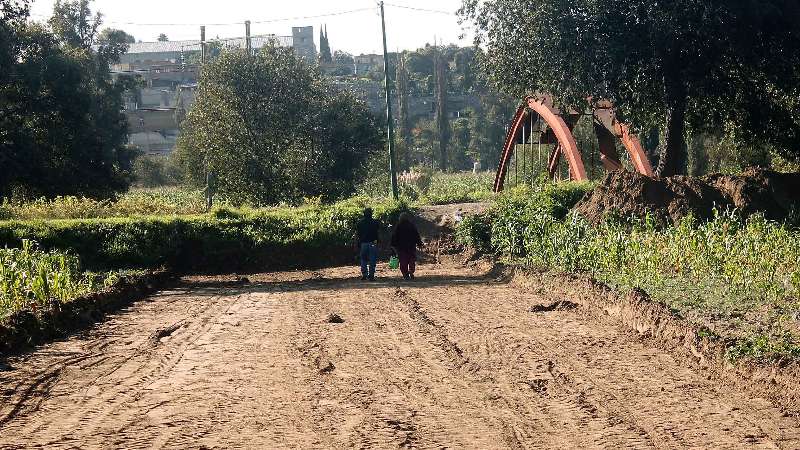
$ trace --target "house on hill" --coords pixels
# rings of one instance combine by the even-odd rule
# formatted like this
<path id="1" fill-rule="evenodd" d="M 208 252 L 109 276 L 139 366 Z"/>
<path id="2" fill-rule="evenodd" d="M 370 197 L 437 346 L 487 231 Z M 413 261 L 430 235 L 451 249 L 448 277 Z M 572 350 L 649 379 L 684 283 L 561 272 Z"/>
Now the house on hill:
<path id="1" fill-rule="evenodd" d="M 138 77 L 143 85 L 125 99 L 125 112 L 129 126 L 129 143 L 148 154 L 170 154 L 174 148 L 179 131 L 179 122 L 192 105 L 200 73 L 201 44 L 199 40 L 144 42 L 130 44 L 127 52 L 121 56 L 119 63 L 112 65 L 111 70 L 114 77 Z M 291 47 L 296 54 L 312 64 L 316 64 L 317 56 L 313 27 L 293 27 L 291 36 L 266 35 L 251 37 L 252 46 L 256 51 L 272 42 L 284 47 Z M 245 38 L 212 40 L 207 41 L 208 49 L 221 48 L 246 48 Z"/>

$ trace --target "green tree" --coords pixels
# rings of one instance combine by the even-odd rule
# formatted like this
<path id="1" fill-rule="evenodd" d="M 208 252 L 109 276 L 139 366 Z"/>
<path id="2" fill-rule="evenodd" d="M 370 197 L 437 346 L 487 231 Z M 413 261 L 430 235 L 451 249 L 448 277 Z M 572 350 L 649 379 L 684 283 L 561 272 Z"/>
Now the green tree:
<path id="1" fill-rule="evenodd" d="M 320 46 L 319 55 L 320 63 L 325 64 L 329 64 L 333 63 L 333 59 L 329 42 L 326 29 L 324 30 L 320 26 Z"/>
<path id="2" fill-rule="evenodd" d="M 179 160 L 194 184 L 203 185 L 208 170 L 216 172 L 220 193 L 233 201 L 262 205 L 297 201 L 306 196 L 319 196 L 330 200 L 351 194 L 364 176 L 368 157 L 383 148 L 384 143 L 381 131 L 367 106 L 347 93 L 336 91 L 313 69 L 295 56 L 291 50 L 269 45 L 253 57 L 239 50 L 225 51 L 216 59 L 205 66 L 200 80 L 195 104 L 183 123 L 177 151 Z"/>
<path id="3" fill-rule="evenodd" d="M 122 30 L 118 29 L 111 28 L 107 28 L 102 30 L 97 37 L 97 43 L 101 44 L 122 43 L 131 44 L 136 43 L 135 37 L 129 34 Z"/>
<path id="4" fill-rule="evenodd" d="M 411 130 L 410 105 L 409 79 L 406 64 L 406 55 L 404 53 L 399 55 L 396 73 L 396 84 L 398 108 L 398 135 L 400 146 L 400 160 L 403 170 L 409 170 L 412 164 L 411 159 L 411 151 L 413 139 Z"/>
<path id="5" fill-rule="evenodd" d="M 452 125 L 453 149 L 453 153 L 451 160 L 456 168 L 463 169 L 469 167 L 469 163 L 468 158 L 479 159 L 471 147 L 473 140 L 473 121 L 467 118 L 462 117 L 455 120 Z"/>
<path id="6" fill-rule="evenodd" d="M 356 63 L 353 55 L 344 51 L 338 50 L 333 53 L 333 61 L 335 64 L 352 66 Z"/>
<path id="7" fill-rule="evenodd" d="M 67 47 L 89 49 L 95 43 L 99 28 L 102 23 L 102 15 L 98 13 L 92 17 L 90 6 L 91 0 L 56 0 L 53 9 L 53 13 L 48 23 L 53 32 L 58 40 Z"/>
<path id="8" fill-rule="evenodd" d="M 749 142 L 766 142 L 795 157 L 800 153 L 800 118 L 797 114 L 800 79 L 800 5 L 794 0 L 677 0 L 672 2 L 591 0 L 562 1 L 504 0 L 464 0 L 462 16 L 478 25 L 477 41 L 487 49 L 485 65 L 494 80 L 506 93 L 519 97 L 535 92 L 551 92 L 566 106 L 581 109 L 587 108 L 587 98 L 612 100 L 622 118 L 646 130 L 651 125 L 661 121 L 665 137 L 657 168 L 661 175 L 685 173 L 687 164 L 686 141 L 687 127 L 693 134 L 716 130 L 731 125 L 740 139 Z"/>
<path id="9" fill-rule="evenodd" d="M 448 156 L 451 132 L 449 113 L 448 90 L 449 83 L 447 75 L 448 65 L 444 55 L 437 53 L 435 58 L 436 92 L 435 96 L 436 110 L 436 122 L 437 126 L 439 147 L 438 151 L 439 163 L 439 170 L 446 171 L 449 169 L 449 160 Z"/>
<path id="10" fill-rule="evenodd" d="M 0 21 L 0 33 L 4 34 L 0 48 L 0 58 L 5 60 L 0 74 L 0 166 L 0 196 L 22 193 L 28 195 L 76 195 L 105 196 L 126 189 L 131 179 L 131 160 L 135 155 L 125 144 L 127 137 L 127 121 L 122 112 L 122 93 L 131 86 L 128 79 L 112 80 L 107 67 L 124 51 L 124 43 L 113 42 L 93 49 L 93 37 L 99 22 L 99 15 L 93 18 L 86 2 L 57 1 L 54 16 L 50 21 L 52 32 L 39 25 L 27 22 L 27 8 L 15 7 L 13 1 L 0 0 L 4 20 Z"/>

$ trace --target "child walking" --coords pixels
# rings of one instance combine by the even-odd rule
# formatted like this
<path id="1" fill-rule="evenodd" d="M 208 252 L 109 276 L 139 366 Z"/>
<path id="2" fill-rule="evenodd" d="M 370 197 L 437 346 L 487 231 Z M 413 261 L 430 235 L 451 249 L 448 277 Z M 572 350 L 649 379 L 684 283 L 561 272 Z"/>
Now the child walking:
<path id="1" fill-rule="evenodd" d="M 399 259 L 401 271 L 404 279 L 409 280 L 413 280 L 415 276 L 416 262 L 417 257 L 416 253 L 417 247 L 423 244 L 417 228 L 411 221 L 411 215 L 408 213 L 402 213 L 392 235 L 391 244 L 396 251 Z"/>

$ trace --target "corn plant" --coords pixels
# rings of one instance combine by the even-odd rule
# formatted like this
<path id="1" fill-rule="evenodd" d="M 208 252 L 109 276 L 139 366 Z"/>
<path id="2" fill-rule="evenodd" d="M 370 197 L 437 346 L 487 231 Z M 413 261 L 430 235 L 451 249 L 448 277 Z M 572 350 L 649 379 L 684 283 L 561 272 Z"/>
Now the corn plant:
<path id="1" fill-rule="evenodd" d="M 38 250 L 33 242 L 25 240 L 20 249 L 0 249 L 0 318 L 21 309 L 36 310 L 51 301 L 67 302 L 94 289 L 94 278 L 82 273 L 77 257 L 58 252 L 46 252 Z"/>

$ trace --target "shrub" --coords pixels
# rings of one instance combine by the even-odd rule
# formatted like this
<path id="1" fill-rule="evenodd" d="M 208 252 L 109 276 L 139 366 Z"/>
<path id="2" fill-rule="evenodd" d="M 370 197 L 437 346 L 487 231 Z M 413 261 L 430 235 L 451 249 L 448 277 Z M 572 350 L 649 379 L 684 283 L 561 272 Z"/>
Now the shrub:
<path id="1" fill-rule="evenodd" d="M 92 270 L 114 270 L 122 268 L 150 268 L 166 265 L 178 270 L 231 271 L 247 268 L 266 269 L 349 262 L 352 257 L 349 246 L 355 225 L 368 201 L 361 197 L 329 206 L 309 206 L 291 209 L 249 210 L 218 209 L 212 215 L 201 216 L 91 219 L 42 221 L 13 221 L 0 223 L 0 246 L 20 247 L 25 239 L 36 241 L 45 249 L 67 251 L 79 256 L 84 266 Z M 402 203 L 384 202 L 374 206 L 377 218 L 393 222 L 406 205 Z"/>

